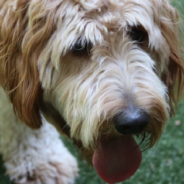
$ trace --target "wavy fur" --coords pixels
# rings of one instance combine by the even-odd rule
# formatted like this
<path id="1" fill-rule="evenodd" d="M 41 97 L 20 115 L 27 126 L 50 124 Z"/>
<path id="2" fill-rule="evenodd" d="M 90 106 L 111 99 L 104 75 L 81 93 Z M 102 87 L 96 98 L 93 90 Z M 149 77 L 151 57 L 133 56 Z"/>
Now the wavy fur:
<path id="1" fill-rule="evenodd" d="M 149 133 L 148 147 L 153 146 L 159 139 L 168 118 L 173 112 L 173 102 L 177 103 L 183 84 L 183 69 L 179 31 L 179 18 L 177 12 L 167 0 L 86 0 L 1 0 L 0 5 L 0 83 L 9 97 L 15 113 L 20 120 L 32 129 L 42 128 L 42 115 L 62 133 L 67 134 L 83 152 L 87 159 L 91 161 L 91 156 L 99 140 L 104 136 L 108 139 L 112 136 L 119 136 L 113 125 L 113 118 L 119 113 L 127 111 L 132 106 L 148 113 L 151 121 L 142 134 L 143 138 Z M 79 55 L 71 51 L 77 42 L 90 45 L 87 52 Z M 144 36 L 143 43 L 131 39 L 131 33 L 134 29 L 143 32 Z"/>

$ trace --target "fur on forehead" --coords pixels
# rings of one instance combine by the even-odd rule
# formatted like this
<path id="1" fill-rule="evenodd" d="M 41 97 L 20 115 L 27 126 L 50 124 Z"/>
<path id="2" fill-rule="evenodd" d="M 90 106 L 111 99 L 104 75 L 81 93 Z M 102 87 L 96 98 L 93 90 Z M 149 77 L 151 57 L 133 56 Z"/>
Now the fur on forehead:
<path id="1" fill-rule="evenodd" d="M 50 50 L 51 60 L 56 61 L 53 63 L 57 69 L 60 62 L 60 56 L 66 54 L 69 48 L 79 40 L 84 41 L 90 41 L 94 45 L 97 43 L 101 43 L 104 41 L 104 37 L 113 32 L 117 33 L 118 31 L 122 31 L 122 38 L 126 32 L 131 30 L 131 27 L 135 27 L 140 25 L 147 31 L 149 38 L 149 49 L 161 50 L 167 45 L 165 40 L 161 32 L 160 24 L 163 20 L 170 24 L 175 17 L 175 10 L 164 0 L 155 2 L 146 0 L 142 4 L 142 1 L 132 0 L 127 1 L 127 0 L 106 1 L 100 0 L 93 1 L 89 0 L 77 0 L 75 1 L 63 1 L 61 4 L 61 1 L 55 2 L 53 6 L 47 6 L 49 7 L 53 7 L 53 11 L 55 11 L 56 7 L 58 8 L 54 22 L 57 23 L 56 26 L 55 34 L 53 34 L 50 40 L 48 45 L 53 45 L 52 49 L 46 49 L 47 51 Z M 163 51 L 162 55 L 166 57 L 168 56 L 169 48 L 164 48 L 168 51 Z M 163 5 L 166 10 L 169 8 L 169 13 L 164 11 L 163 9 Z M 168 13 L 172 14 L 168 18 Z"/>

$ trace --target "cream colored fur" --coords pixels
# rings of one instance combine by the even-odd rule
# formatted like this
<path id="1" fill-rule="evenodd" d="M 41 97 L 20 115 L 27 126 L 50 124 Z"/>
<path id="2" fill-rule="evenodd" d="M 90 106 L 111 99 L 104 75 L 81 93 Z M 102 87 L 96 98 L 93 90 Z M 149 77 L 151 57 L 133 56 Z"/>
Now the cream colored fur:
<path id="1" fill-rule="evenodd" d="M 178 28 L 179 18 L 176 11 L 167 0 L 0 0 L 0 83 L 10 100 L 5 97 L 4 91 L 0 88 L 0 120 L 1 150 L 7 171 L 11 179 L 17 183 L 28 184 L 32 183 L 37 184 L 74 184 L 78 171 L 76 161 L 67 150 L 59 139 L 59 135 L 55 129 L 71 138 L 90 163 L 92 162 L 92 156 L 100 140 L 123 136 L 116 131 L 113 122 L 118 113 L 126 113 L 132 108 L 138 109 L 149 114 L 150 120 L 149 125 L 138 135 L 144 138 L 148 135 L 148 147 L 152 146 L 159 140 L 166 122 L 173 109 L 173 100 L 177 102 L 177 96 L 173 93 L 174 85 L 179 92 L 183 82 L 183 69 Z M 83 52 L 74 51 L 78 42 L 87 50 Z M 136 33 L 143 35 L 136 40 Z M 54 125 L 56 129 L 51 125 L 48 122 Z"/>
<path id="2" fill-rule="evenodd" d="M 4 163 L 8 174 L 10 175 L 10 179 L 16 183 L 21 184 L 73 184 L 78 174 L 78 171 L 76 159 L 72 156 L 64 145 L 59 137 L 59 135 L 55 128 L 43 119 L 43 126 L 38 130 L 32 130 L 21 122 L 14 114 L 13 111 L 12 106 L 6 96 L 1 87 L 0 89 L 0 152 L 3 156 Z"/>

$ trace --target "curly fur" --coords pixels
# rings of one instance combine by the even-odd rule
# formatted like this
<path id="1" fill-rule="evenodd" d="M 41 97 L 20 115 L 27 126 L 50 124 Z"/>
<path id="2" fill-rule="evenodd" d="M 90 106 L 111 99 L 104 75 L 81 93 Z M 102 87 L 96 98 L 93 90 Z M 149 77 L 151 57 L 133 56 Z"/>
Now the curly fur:
<path id="1" fill-rule="evenodd" d="M 113 118 L 119 113 L 128 109 L 132 106 L 147 112 L 150 117 L 150 123 L 141 134 L 144 137 L 149 135 L 148 146 L 153 146 L 159 139 L 168 118 L 173 112 L 173 102 L 177 103 L 177 96 L 180 92 L 183 84 L 183 70 L 179 32 L 179 18 L 177 12 L 167 0 L 85 0 L 1 0 L 0 7 L 0 83 L 9 97 L 16 115 L 20 120 L 32 129 L 38 129 L 44 126 L 42 115 L 45 119 L 56 127 L 58 131 L 69 136 L 83 153 L 87 160 L 91 161 L 92 154 L 100 139 L 109 139 L 113 136 L 120 137 L 113 125 Z M 79 41 L 84 44 L 89 42 L 91 47 L 87 53 L 79 55 L 72 52 L 72 47 Z M 133 41 L 130 35 L 133 28 L 143 31 L 146 37 L 143 43 Z M 9 158 L 4 157 L 5 161 L 10 162 Z M 0 122 L 9 121 L 9 117 Z M 7 130 L 12 131 L 8 123 Z M 9 170 L 10 176 L 14 174 Z M 47 140 L 52 139 L 47 136 Z M 177 95 L 174 90 L 178 91 Z"/>

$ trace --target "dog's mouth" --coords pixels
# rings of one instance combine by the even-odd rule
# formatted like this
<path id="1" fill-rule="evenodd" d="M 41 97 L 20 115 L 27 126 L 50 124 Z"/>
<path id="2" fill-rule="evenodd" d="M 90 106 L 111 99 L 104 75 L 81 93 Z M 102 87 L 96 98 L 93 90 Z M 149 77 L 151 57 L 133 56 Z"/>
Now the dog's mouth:
<path id="1" fill-rule="evenodd" d="M 140 165 L 142 158 L 142 154 L 140 149 L 138 145 L 134 139 L 131 135 L 126 135 L 128 136 L 124 136 L 113 139 L 109 142 L 105 141 L 100 141 L 96 150 L 93 155 L 93 164 L 97 172 L 102 179 L 106 182 L 110 184 L 121 182 L 127 179 L 133 175 L 136 172 Z"/>

